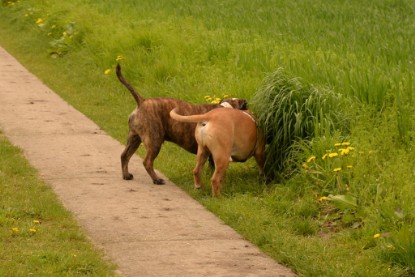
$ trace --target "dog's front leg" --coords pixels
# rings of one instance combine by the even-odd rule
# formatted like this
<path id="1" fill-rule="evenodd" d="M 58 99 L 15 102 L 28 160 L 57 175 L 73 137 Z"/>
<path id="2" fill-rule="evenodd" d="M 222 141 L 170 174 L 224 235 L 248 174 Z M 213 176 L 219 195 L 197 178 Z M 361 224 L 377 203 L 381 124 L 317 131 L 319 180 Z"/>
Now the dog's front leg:
<path id="1" fill-rule="evenodd" d="M 198 147 L 197 156 L 197 160 L 196 165 L 193 171 L 194 179 L 194 187 L 195 189 L 199 189 L 203 186 L 202 181 L 202 173 L 203 167 L 208 158 L 210 154 L 207 150 L 200 146 Z"/>
<path id="2" fill-rule="evenodd" d="M 255 154 L 254 156 L 258 166 L 259 170 L 261 176 L 265 176 L 264 165 L 265 165 L 265 161 L 266 157 L 265 156 L 265 152 L 263 151 L 260 152 Z"/>
<path id="3" fill-rule="evenodd" d="M 256 161 L 259 168 L 259 169 L 261 176 L 265 177 L 266 176 L 265 171 L 265 163 L 266 159 L 265 146 L 265 141 L 263 136 L 262 133 L 258 133 L 257 138 L 257 143 L 254 155 Z"/>

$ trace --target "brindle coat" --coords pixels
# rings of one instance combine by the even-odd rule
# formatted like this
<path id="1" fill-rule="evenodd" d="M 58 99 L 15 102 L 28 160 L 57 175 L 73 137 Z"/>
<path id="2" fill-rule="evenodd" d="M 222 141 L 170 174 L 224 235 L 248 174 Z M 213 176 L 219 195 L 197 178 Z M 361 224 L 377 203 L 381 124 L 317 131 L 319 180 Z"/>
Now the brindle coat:
<path id="1" fill-rule="evenodd" d="M 178 145 L 191 153 L 196 154 L 198 147 L 194 134 L 195 133 L 196 123 L 185 123 L 174 120 L 170 117 L 169 113 L 173 108 L 180 114 L 184 115 L 203 114 L 213 109 L 231 105 L 235 109 L 247 110 L 247 101 L 243 99 L 231 98 L 222 100 L 221 104 L 210 104 L 196 105 L 172 98 L 153 98 L 145 99 L 137 93 L 131 85 L 126 81 L 122 75 L 119 63 L 116 68 L 116 74 L 121 83 L 126 86 L 134 98 L 137 104 L 136 109 L 129 115 L 129 130 L 127 144 L 121 156 L 121 162 L 123 179 L 128 180 L 133 179 L 133 175 L 128 171 L 128 164 L 131 157 L 136 151 L 142 142 L 146 149 L 146 155 L 143 161 L 143 165 L 155 184 L 163 184 L 166 182 L 155 173 L 153 164 L 159 152 L 164 141 L 169 141 Z"/>

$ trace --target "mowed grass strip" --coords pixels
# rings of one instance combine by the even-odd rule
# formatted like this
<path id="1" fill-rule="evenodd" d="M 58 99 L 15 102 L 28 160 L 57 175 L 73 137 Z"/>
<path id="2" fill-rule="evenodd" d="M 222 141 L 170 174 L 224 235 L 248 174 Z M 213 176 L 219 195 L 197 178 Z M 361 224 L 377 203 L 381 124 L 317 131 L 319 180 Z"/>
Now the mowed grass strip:
<path id="1" fill-rule="evenodd" d="M 115 267 L 111 262 L 104 259 L 103 253 L 93 246 L 69 212 L 61 204 L 49 186 L 39 179 L 35 170 L 27 163 L 19 149 L 10 144 L 4 135 L 0 132 L 0 239 L 1 243 L 0 252 L 0 276 L 117 276 L 114 272 Z"/>

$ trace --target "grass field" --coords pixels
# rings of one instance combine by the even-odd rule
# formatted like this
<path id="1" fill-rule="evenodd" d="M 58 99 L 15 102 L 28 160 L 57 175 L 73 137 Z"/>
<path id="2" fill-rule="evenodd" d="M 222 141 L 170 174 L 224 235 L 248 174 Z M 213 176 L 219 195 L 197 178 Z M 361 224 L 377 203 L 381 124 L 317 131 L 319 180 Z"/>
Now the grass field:
<path id="1" fill-rule="evenodd" d="M 268 185 L 261 183 L 254 163 L 232 164 L 228 171 L 222 198 L 212 200 L 209 187 L 200 192 L 194 192 L 191 173 L 196 157 L 171 144 L 166 144 L 156 162 L 158 169 L 227 223 L 278 261 L 284 263 L 302 276 L 410 276 L 415 274 L 415 172 L 413 168 L 414 144 L 413 100 L 415 69 L 415 6 L 412 0 L 344 1 L 339 0 L 295 1 L 274 0 L 236 1 L 177 0 L 173 1 L 87 1 L 83 0 L 63 1 L 3 1 L 0 10 L 0 43 L 51 88 L 121 142 L 125 142 L 127 131 L 127 116 L 136 106 L 130 95 L 115 77 L 114 66 L 120 59 L 124 75 L 144 97 L 161 96 L 175 97 L 195 103 L 205 103 L 205 96 L 220 97 L 225 95 L 254 99 L 271 75 L 282 68 L 287 76 L 298 80 L 302 85 L 336 93 L 349 102 L 344 112 L 349 128 L 329 132 L 322 127 L 312 140 L 296 143 L 291 166 L 297 173 Z M 205 178 L 207 183 L 211 172 L 207 170 Z"/>

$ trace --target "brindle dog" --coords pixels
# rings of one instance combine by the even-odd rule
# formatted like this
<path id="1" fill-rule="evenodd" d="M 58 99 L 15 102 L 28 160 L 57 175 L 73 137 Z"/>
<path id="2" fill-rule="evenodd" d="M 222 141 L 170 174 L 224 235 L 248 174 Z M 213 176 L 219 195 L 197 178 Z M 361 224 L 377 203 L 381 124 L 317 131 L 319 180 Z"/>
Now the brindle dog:
<path id="1" fill-rule="evenodd" d="M 143 161 L 143 165 L 155 184 L 160 185 L 166 182 L 155 173 L 153 164 L 159 152 L 164 141 L 169 141 L 174 143 L 183 148 L 191 153 L 196 154 L 198 147 L 194 134 L 195 134 L 196 123 L 185 123 L 174 120 L 170 117 L 169 112 L 174 109 L 181 115 L 203 114 L 215 108 L 230 107 L 242 110 L 247 110 L 247 101 L 243 99 L 233 98 L 224 99 L 220 104 L 208 104 L 196 105 L 172 98 L 153 98 L 145 99 L 137 93 L 134 89 L 124 78 L 122 74 L 119 63 L 116 68 L 116 74 L 121 83 L 126 86 L 134 98 L 137 104 L 136 109 L 129 115 L 129 129 L 127 145 L 121 156 L 121 160 L 123 179 L 128 180 L 133 179 L 133 175 L 128 171 L 128 164 L 131 157 L 136 151 L 142 142 L 146 149 L 146 155 Z"/>

